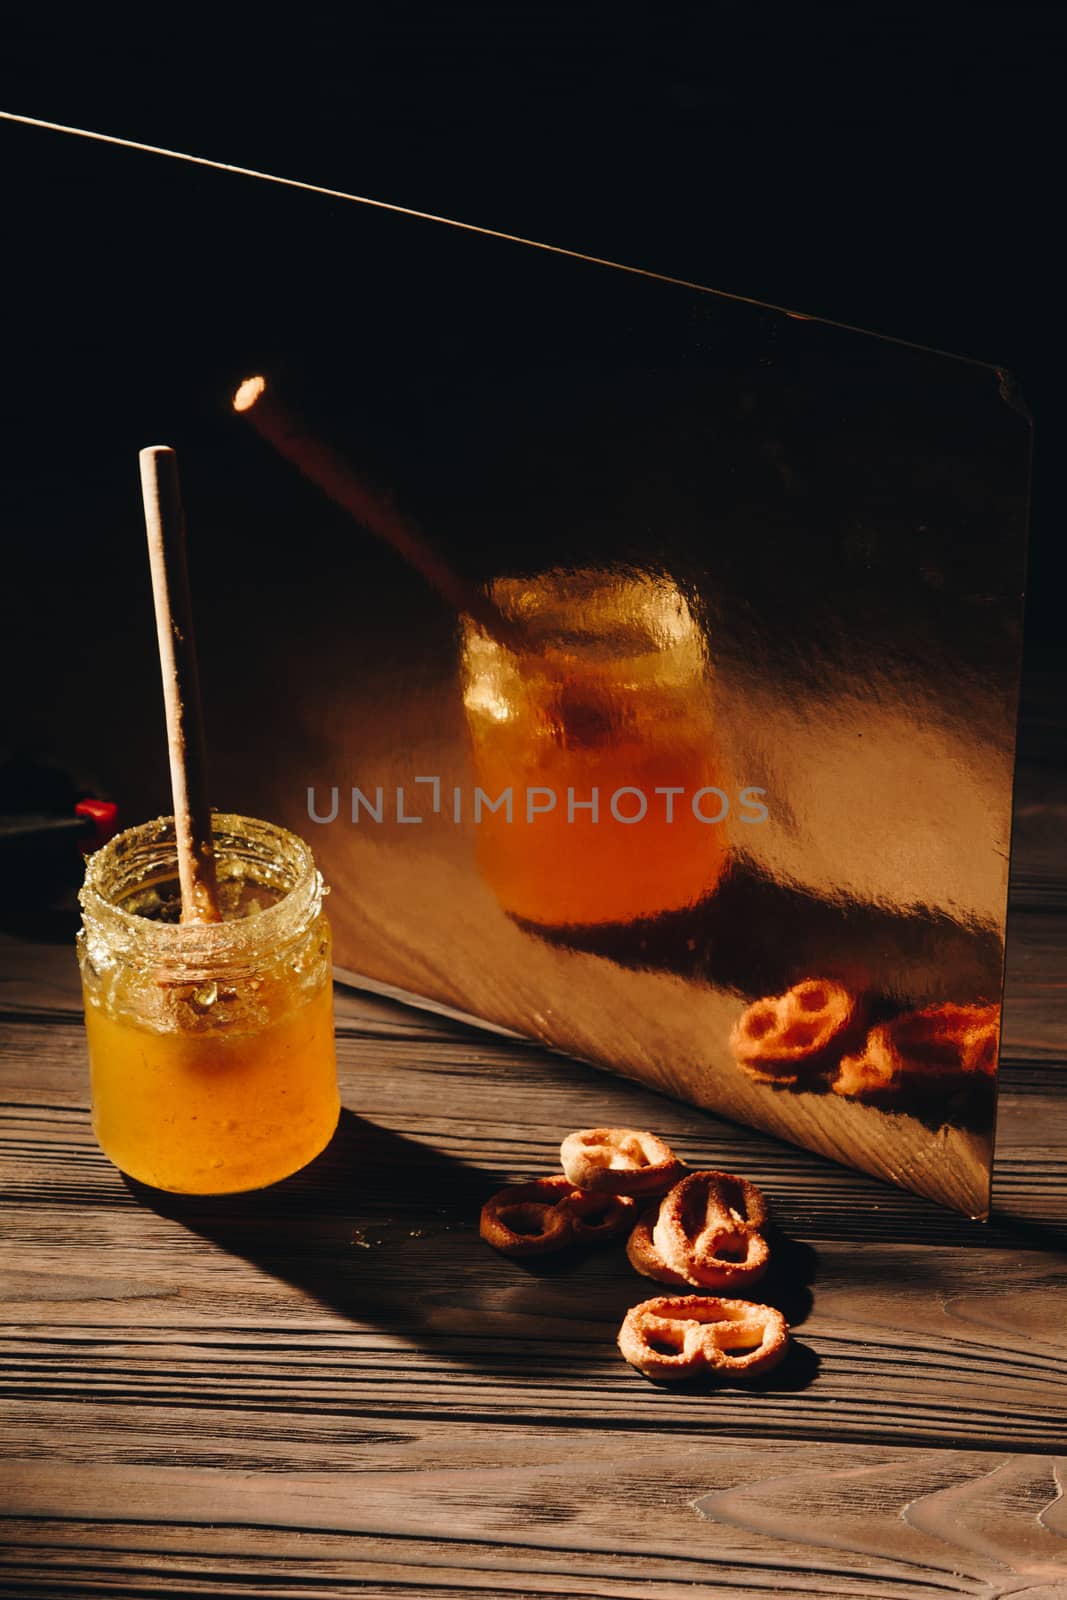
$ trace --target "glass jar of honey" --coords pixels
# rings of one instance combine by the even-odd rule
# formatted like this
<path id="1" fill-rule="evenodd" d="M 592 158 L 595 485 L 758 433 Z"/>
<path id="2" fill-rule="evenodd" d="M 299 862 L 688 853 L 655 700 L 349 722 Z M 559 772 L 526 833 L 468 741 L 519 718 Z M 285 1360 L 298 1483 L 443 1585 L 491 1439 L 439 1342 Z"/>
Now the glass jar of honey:
<path id="1" fill-rule="evenodd" d="M 163 818 L 120 833 L 90 859 L 80 897 L 84 922 L 78 938 L 90 1061 L 94 1133 L 106 1156 L 127 1175 L 159 1189 L 194 1194 L 218 1194 L 259 1188 L 297 1172 L 325 1148 L 336 1129 L 340 1110 L 335 1057 L 330 929 L 323 909 L 324 886 L 308 846 L 291 833 L 257 819 L 215 813 L 213 833 L 222 920 L 214 924 L 182 924 L 173 818 Z"/>
<path id="2" fill-rule="evenodd" d="M 506 644 L 466 621 L 461 662 L 464 702 L 477 777 L 477 853 L 481 872 L 504 909 L 524 921 L 544 927 L 625 923 L 693 905 L 716 888 L 728 857 L 728 830 L 722 808 L 724 764 L 714 726 L 710 667 L 704 632 L 679 587 L 669 577 L 641 572 L 555 569 L 532 577 L 499 577 L 492 586 L 493 601 L 516 627 L 515 643 Z"/>

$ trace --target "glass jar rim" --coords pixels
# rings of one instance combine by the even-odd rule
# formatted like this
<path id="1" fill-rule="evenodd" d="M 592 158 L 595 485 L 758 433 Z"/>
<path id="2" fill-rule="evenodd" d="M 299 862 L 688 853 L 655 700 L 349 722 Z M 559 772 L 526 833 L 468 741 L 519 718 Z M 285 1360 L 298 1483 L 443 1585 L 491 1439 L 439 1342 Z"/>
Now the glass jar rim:
<path id="1" fill-rule="evenodd" d="M 219 863 L 242 858 L 234 843 L 242 840 L 260 851 L 265 878 L 275 875 L 275 882 L 262 885 L 280 890 L 274 903 L 236 918 L 215 923 L 178 923 L 159 921 L 126 908 L 117 897 L 123 859 L 149 858 L 155 849 L 154 867 L 177 877 L 177 854 L 173 816 L 163 816 L 120 832 L 87 859 L 85 879 L 79 894 L 85 933 L 103 942 L 114 956 L 132 956 L 198 975 L 257 959 L 263 948 L 277 950 L 302 937 L 320 911 L 325 889 L 309 846 L 298 836 L 277 825 L 237 814 L 212 812 L 213 831 Z M 138 882 L 134 871 L 126 887 L 132 890 Z"/>

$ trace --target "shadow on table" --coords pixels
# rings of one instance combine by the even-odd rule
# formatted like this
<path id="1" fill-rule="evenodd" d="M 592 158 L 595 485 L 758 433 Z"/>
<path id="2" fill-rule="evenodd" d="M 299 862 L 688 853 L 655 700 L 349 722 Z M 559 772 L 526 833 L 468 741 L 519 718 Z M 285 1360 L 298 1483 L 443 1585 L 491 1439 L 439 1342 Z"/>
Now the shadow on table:
<path id="1" fill-rule="evenodd" d="M 138 1202 L 343 1315 L 375 1321 L 375 1306 L 390 1314 L 382 1319 L 387 1325 L 418 1325 L 419 1285 L 427 1271 L 445 1270 L 458 1249 L 465 1257 L 471 1252 L 465 1236 L 476 1230 L 480 1205 L 501 1184 L 498 1176 L 342 1109 L 336 1133 L 323 1153 L 296 1175 L 263 1189 L 234 1195 L 196 1196 L 167 1193 L 124 1176 L 124 1181 Z M 429 1268 L 426 1259 L 430 1243 L 436 1245 Z"/>
<path id="2" fill-rule="evenodd" d="M 546 1316 L 559 1315 L 565 1298 L 553 1286 L 574 1277 L 582 1287 L 576 1315 L 589 1318 L 593 1307 L 599 1319 L 609 1321 L 612 1347 L 626 1312 L 641 1301 L 664 1295 L 701 1294 L 716 1296 L 716 1290 L 668 1286 L 640 1276 L 630 1268 L 620 1244 L 615 1250 L 566 1251 L 553 1256 L 500 1262 L 512 1281 L 507 1300 L 512 1314 L 529 1318 L 531 1327 Z M 772 1224 L 763 1230 L 771 1248 L 771 1262 L 765 1275 L 749 1290 L 718 1291 L 725 1298 L 748 1299 L 778 1308 L 793 1331 L 805 1321 L 813 1306 L 812 1284 L 817 1276 L 818 1253 L 812 1246 L 789 1237 Z M 816 1378 L 820 1363 L 816 1352 L 793 1337 L 782 1364 L 764 1377 L 728 1379 L 705 1374 L 690 1381 L 658 1384 L 653 1387 L 681 1395 L 706 1393 L 711 1389 L 743 1389 L 753 1392 L 796 1392 L 807 1388 Z"/>
<path id="3" fill-rule="evenodd" d="M 434 1349 L 475 1369 L 506 1370 L 515 1377 L 545 1375 L 548 1346 L 566 1344 L 568 1367 L 575 1348 L 587 1347 L 590 1363 L 601 1359 L 629 1307 L 666 1289 L 636 1275 L 626 1260 L 623 1241 L 595 1251 L 568 1250 L 533 1262 L 517 1262 L 493 1252 L 478 1236 L 480 1206 L 504 1181 L 501 1174 L 463 1161 L 343 1110 L 336 1134 L 323 1154 L 296 1176 L 260 1191 L 230 1196 L 183 1196 L 153 1189 L 127 1177 L 123 1179 L 136 1201 L 339 1315 L 407 1338 L 432 1340 Z M 808 1246 L 780 1237 L 773 1239 L 774 1262 L 756 1297 L 778 1306 L 792 1324 L 802 1321 L 811 1306 L 809 1284 L 817 1257 Z M 806 1387 L 815 1371 L 815 1358 L 798 1348 L 766 1384 L 770 1388 Z"/>
<path id="4" fill-rule="evenodd" d="M 1067 1252 L 1067 1222 L 1058 1221 L 1048 1222 L 1022 1214 L 1012 1209 L 1010 1197 L 1006 1197 L 1006 1202 L 1003 1206 L 994 1204 L 989 1216 L 988 1227 L 1000 1231 L 1015 1245 L 1043 1251 Z"/>

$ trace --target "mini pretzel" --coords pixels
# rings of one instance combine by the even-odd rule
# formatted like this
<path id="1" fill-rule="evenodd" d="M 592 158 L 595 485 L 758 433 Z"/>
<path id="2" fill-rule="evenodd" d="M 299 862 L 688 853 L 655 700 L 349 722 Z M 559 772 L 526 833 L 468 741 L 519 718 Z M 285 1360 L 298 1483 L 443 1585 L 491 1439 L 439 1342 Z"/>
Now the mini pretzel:
<path id="1" fill-rule="evenodd" d="M 559 1250 L 573 1241 L 592 1243 L 617 1236 L 631 1224 L 634 1202 L 624 1197 L 586 1195 L 575 1189 L 563 1173 L 504 1188 L 488 1200 L 481 1210 L 480 1237 L 499 1251 L 512 1256 L 543 1254 Z"/>
<path id="2" fill-rule="evenodd" d="M 656 1281 L 671 1285 L 685 1287 L 691 1282 L 686 1276 L 669 1268 L 653 1244 L 653 1229 L 659 1213 L 659 1205 L 654 1205 L 643 1214 L 629 1236 L 626 1248 L 628 1260 L 637 1272 Z"/>
<path id="3" fill-rule="evenodd" d="M 662 1202 L 652 1229 L 648 1260 L 678 1275 L 684 1282 L 701 1287 L 721 1289 L 752 1285 L 766 1272 L 770 1250 L 760 1231 L 767 1218 L 767 1204 L 760 1190 L 748 1181 L 719 1171 L 694 1172 L 674 1186 Z M 643 1240 L 638 1240 L 630 1257 L 632 1265 L 643 1255 Z"/>
<path id="4" fill-rule="evenodd" d="M 803 1069 L 818 1064 L 836 1043 L 840 1043 L 856 1017 L 856 998 L 843 986 L 829 979 L 806 979 L 778 996 L 757 1000 L 738 1018 L 729 1040 L 738 1063 L 755 1079 L 794 1085 Z"/>
<path id="5" fill-rule="evenodd" d="M 629 1310 L 619 1331 L 618 1346 L 626 1361 L 650 1378 L 665 1381 L 684 1380 L 709 1370 L 721 1375 L 731 1373 L 750 1375 L 768 1371 L 780 1362 L 788 1346 L 788 1327 L 781 1313 L 771 1307 L 738 1300 L 691 1295 L 675 1297 L 665 1296 L 647 1300 Z M 746 1353 L 735 1356 L 729 1352 L 742 1348 Z"/>
<path id="6" fill-rule="evenodd" d="M 686 1167 L 665 1142 L 649 1132 L 622 1128 L 583 1129 L 566 1136 L 561 1147 L 561 1163 L 568 1179 L 578 1188 L 590 1192 L 649 1197 L 664 1194 L 683 1174 Z"/>
<path id="7" fill-rule="evenodd" d="M 615 1238 L 631 1227 L 637 1204 L 631 1197 L 609 1194 L 592 1194 L 575 1190 L 563 1203 L 570 1220 L 575 1242 L 593 1244 Z"/>
<path id="8" fill-rule="evenodd" d="M 831 1087 L 837 1095 L 859 1097 L 897 1090 L 905 1083 L 931 1082 L 964 1074 L 992 1077 L 996 1071 L 1000 1017 L 999 1006 L 945 1004 L 906 1014 L 871 1030 L 861 1052 L 843 1058 Z"/>

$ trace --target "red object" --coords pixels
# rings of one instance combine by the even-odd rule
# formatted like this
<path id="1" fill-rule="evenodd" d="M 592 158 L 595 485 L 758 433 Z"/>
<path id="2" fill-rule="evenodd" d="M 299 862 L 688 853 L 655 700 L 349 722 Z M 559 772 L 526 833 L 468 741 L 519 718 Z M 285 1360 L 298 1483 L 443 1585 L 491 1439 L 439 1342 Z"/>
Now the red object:
<path id="1" fill-rule="evenodd" d="M 94 825 L 93 839 L 82 846 L 86 854 L 104 845 L 118 830 L 118 806 L 113 802 L 90 798 L 78 802 L 75 807 L 75 815 L 89 819 Z"/>

